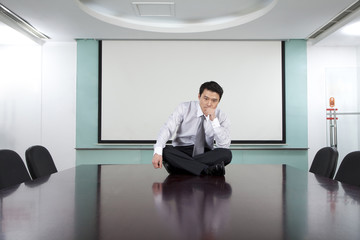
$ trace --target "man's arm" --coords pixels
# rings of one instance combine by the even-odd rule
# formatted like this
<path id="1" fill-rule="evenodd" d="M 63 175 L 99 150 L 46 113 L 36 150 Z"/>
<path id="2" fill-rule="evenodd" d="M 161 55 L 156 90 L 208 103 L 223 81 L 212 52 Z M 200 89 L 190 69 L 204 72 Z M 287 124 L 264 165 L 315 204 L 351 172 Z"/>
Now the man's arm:
<path id="1" fill-rule="evenodd" d="M 220 148 L 229 148 L 231 143 L 230 134 L 230 122 L 227 118 L 225 114 L 220 111 L 218 111 L 218 116 L 216 116 L 216 108 L 206 108 L 204 114 L 210 121 L 214 131 L 214 138 L 216 142 L 216 146 Z"/>
<path id="2" fill-rule="evenodd" d="M 219 111 L 219 116 L 212 120 L 211 123 L 213 127 L 214 133 L 214 138 L 216 142 L 216 146 L 219 148 L 229 148 L 231 143 L 230 132 L 230 122 L 229 120 L 224 113 L 220 112 Z"/>
<path id="3" fill-rule="evenodd" d="M 178 125 L 180 124 L 183 118 L 183 111 L 184 107 L 181 103 L 176 109 L 170 116 L 167 121 L 164 125 L 160 130 L 156 143 L 154 146 L 154 153 L 152 161 L 154 168 L 161 168 L 162 166 L 162 150 L 165 146 L 168 140 L 172 137 L 176 130 Z"/>

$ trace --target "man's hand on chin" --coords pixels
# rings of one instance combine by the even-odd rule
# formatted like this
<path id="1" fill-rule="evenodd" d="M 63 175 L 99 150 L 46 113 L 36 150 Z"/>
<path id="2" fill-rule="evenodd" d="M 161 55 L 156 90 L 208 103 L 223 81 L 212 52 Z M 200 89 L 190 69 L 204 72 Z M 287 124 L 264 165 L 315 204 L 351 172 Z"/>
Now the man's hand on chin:
<path id="1" fill-rule="evenodd" d="M 206 108 L 204 114 L 205 116 L 209 116 L 209 118 L 212 122 L 216 117 L 216 113 L 215 115 L 216 108 L 212 109 L 214 108 Z"/>

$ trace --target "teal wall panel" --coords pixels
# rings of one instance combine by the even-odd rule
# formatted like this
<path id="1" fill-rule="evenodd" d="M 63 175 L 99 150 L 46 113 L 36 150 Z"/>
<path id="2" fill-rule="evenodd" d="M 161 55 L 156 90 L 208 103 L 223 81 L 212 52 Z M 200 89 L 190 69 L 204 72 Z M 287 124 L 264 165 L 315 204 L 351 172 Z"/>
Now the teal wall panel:
<path id="1" fill-rule="evenodd" d="M 286 81 L 285 85 L 286 97 L 286 123 L 287 143 L 287 147 L 308 148 L 307 103 L 307 54 L 306 41 L 300 40 L 292 40 L 285 43 L 285 77 Z"/>
<path id="2" fill-rule="evenodd" d="M 151 150 L 128 150 L 100 149 L 95 150 L 77 150 L 76 153 L 77 165 L 88 164 L 145 164 L 149 164 L 151 163 L 153 151 Z"/>
<path id="3" fill-rule="evenodd" d="M 283 149 L 285 150 L 232 150 L 233 156 L 232 164 L 285 164 L 301 169 L 307 170 L 307 165 L 304 164 L 304 158 L 307 162 L 307 150 L 289 150 Z"/>
<path id="4" fill-rule="evenodd" d="M 232 146 L 233 158 L 233 164 L 287 164 L 304 170 L 308 170 L 308 162 L 307 149 L 308 145 L 307 136 L 307 71 L 306 40 L 290 40 L 285 42 L 285 55 L 286 125 L 286 144 L 282 145 L 242 145 Z M 98 40 L 77 40 L 78 47 L 77 100 L 77 116 L 76 123 L 77 127 L 76 136 L 76 164 L 150 164 L 152 159 L 152 145 L 106 145 L 97 143 L 98 119 Z"/>
<path id="5" fill-rule="evenodd" d="M 76 95 L 76 148 L 87 147 L 93 147 L 97 143 L 98 109 L 98 42 L 94 40 L 77 40 L 77 72 Z"/>

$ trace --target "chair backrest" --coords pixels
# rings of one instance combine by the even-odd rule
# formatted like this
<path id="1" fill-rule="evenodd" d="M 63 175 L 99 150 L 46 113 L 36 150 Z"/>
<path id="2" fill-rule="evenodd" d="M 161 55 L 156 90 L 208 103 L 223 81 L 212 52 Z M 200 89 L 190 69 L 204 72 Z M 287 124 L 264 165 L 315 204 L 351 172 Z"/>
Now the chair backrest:
<path id="1" fill-rule="evenodd" d="M 360 151 L 355 151 L 346 155 L 340 165 L 337 174 L 336 172 L 335 180 L 337 180 L 343 183 L 345 183 L 360 186 Z"/>
<path id="2" fill-rule="evenodd" d="M 24 163 L 20 156 L 14 151 L 13 150 L 3 149 L 4 150 L 0 150 L 0 189 L 1 189 L 12 186 L 22 183 L 26 181 L 30 181 L 31 179 Z"/>
<path id="3" fill-rule="evenodd" d="M 311 172 L 318 175 L 330 178 L 333 178 L 336 170 L 338 159 L 338 154 L 339 156 L 337 149 L 332 147 L 324 147 L 317 152 L 315 156 L 311 166 L 309 170 Z"/>
<path id="4" fill-rule="evenodd" d="M 55 165 L 52 157 L 50 153 L 45 147 L 38 145 L 31 147 L 27 149 L 25 153 L 26 161 L 31 177 L 34 179 L 41 177 L 50 175 L 57 172 L 57 169 Z"/>

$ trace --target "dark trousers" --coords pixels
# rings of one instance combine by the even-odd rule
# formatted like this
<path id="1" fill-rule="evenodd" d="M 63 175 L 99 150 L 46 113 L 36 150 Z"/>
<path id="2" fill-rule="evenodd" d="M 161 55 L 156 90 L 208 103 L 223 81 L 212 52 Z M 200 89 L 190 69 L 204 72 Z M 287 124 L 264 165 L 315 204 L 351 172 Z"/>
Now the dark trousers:
<path id="1" fill-rule="evenodd" d="M 166 161 L 176 173 L 190 173 L 196 175 L 201 175 L 201 172 L 208 167 L 224 162 L 224 166 L 230 163 L 232 158 L 232 154 L 229 149 L 221 148 L 216 148 L 212 150 L 208 149 L 205 150 L 205 153 L 192 157 L 193 149 L 193 145 L 191 146 L 180 146 L 176 147 L 170 146 L 166 146 L 163 150 L 163 161 Z"/>

